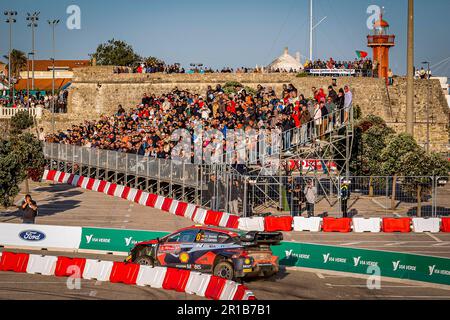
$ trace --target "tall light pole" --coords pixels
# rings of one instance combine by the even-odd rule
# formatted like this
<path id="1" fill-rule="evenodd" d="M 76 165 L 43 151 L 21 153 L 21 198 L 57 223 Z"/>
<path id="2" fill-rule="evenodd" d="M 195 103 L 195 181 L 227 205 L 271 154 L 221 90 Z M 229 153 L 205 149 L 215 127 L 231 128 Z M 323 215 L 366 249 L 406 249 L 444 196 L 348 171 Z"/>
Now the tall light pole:
<path id="1" fill-rule="evenodd" d="M 12 65 L 12 61 L 11 57 L 12 49 L 12 23 L 16 23 L 16 19 L 13 17 L 17 16 L 17 12 L 15 11 L 5 11 L 4 14 L 7 18 L 6 21 L 9 25 L 9 55 L 8 76 L 8 85 L 10 93 L 10 98 L 12 93 L 12 102 L 14 105 L 15 101 L 14 93 L 12 90 L 12 85 L 11 87 L 12 81 L 11 82 Z"/>
<path id="2" fill-rule="evenodd" d="M 48 24 L 52 27 L 52 48 L 53 56 L 52 60 L 53 64 L 52 69 L 52 132 L 54 135 L 55 129 L 55 96 L 55 46 L 55 29 L 56 25 L 61 21 L 59 20 L 48 20 Z"/>
<path id="3" fill-rule="evenodd" d="M 29 72 L 29 65 L 30 55 L 33 55 L 34 57 L 34 53 L 33 52 L 29 52 L 27 55 L 27 94 L 28 104 L 29 104 L 30 98 L 30 94 L 29 77 L 30 79 Z"/>
<path id="4" fill-rule="evenodd" d="M 27 17 L 26 20 L 29 21 L 28 26 L 29 27 L 31 27 L 32 31 L 32 51 L 33 55 L 32 64 L 32 82 L 31 87 L 33 91 L 35 88 L 35 81 L 34 83 L 35 77 L 34 67 L 35 53 L 35 28 L 38 26 L 37 21 L 39 21 L 39 17 L 40 12 L 34 12 L 33 14 L 27 13 Z"/>
<path id="5" fill-rule="evenodd" d="M 407 45 L 407 94 L 406 117 L 406 132 L 414 137 L 414 0 L 408 0 L 408 22 Z"/>
<path id="6" fill-rule="evenodd" d="M 430 119 L 429 112 L 431 92 L 431 84 L 430 79 L 431 73 L 430 66 L 430 62 L 426 61 L 422 62 L 422 64 L 427 65 L 427 72 L 428 90 L 426 108 L 427 125 L 426 134 L 426 152 L 429 153 L 430 151 Z"/>
<path id="7" fill-rule="evenodd" d="M 327 16 L 323 17 L 317 24 L 313 25 L 314 21 L 313 4 L 313 0 L 310 0 L 310 19 L 309 38 L 310 44 L 309 53 L 309 57 L 311 64 L 313 60 L 313 35 L 314 29 L 316 29 L 326 18 L 327 20 Z"/>

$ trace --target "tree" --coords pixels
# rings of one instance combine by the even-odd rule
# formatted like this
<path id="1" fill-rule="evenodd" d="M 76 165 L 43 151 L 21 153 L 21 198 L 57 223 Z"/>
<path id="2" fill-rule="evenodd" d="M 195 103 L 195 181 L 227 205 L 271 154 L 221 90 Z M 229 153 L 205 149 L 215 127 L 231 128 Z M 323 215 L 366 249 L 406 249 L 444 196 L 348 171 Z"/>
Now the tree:
<path id="1" fill-rule="evenodd" d="M 157 67 L 163 65 L 165 65 L 165 63 L 164 61 L 152 56 L 145 58 L 145 62 L 147 66 L 152 67 Z"/>
<path id="2" fill-rule="evenodd" d="M 38 181 L 42 175 L 44 169 L 45 161 L 41 143 L 35 136 L 28 132 L 23 132 L 33 126 L 33 121 L 31 117 L 26 113 L 20 113 L 12 118 L 9 138 L 0 137 L 0 204 L 6 207 L 12 204 L 14 197 L 19 193 L 19 185 L 25 180 L 28 186 L 28 178 L 32 178 L 34 181 Z"/>
<path id="3" fill-rule="evenodd" d="M 142 59 L 139 55 L 134 52 L 132 46 L 121 40 L 115 40 L 114 38 L 104 43 L 99 45 L 95 53 L 90 54 L 91 58 L 95 58 L 98 65 L 105 65 L 122 66 L 133 67 L 137 65 Z"/>
<path id="4" fill-rule="evenodd" d="M 11 119 L 11 130 L 13 135 L 17 133 L 19 133 L 19 134 L 23 131 L 33 126 L 34 122 L 33 118 L 30 115 L 28 111 L 21 111 L 15 114 Z"/>
<path id="5" fill-rule="evenodd" d="M 16 78 L 19 78 L 20 74 L 20 72 L 24 70 L 26 68 L 27 62 L 27 58 L 24 52 L 21 51 L 14 48 L 11 52 L 11 67 L 12 65 L 11 71 L 11 75 Z M 9 55 L 4 55 L 4 58 L 8 60 L 9 62 Z M 7 67 L 9 71 L 9 63 Z"/>
<path id="6" fill-rule="evenodd" d="M 420 147 L 412 136 L 403 132 L 401 134 L 390 136 L 386 146 L 381 153 L 381 169 L 384 174 L 388 176 L 393 176 L 392 181 L 392 186 L 391 209 L 394 210 L 396 205 L 395 202 L 396 191 L 397 177 L 403 175 L 406 171 L 405 166 L 412 157 L 409 153 L 415 154 L 422 152 Z M 420 154 L 416 156 L 420 157 Z"/>
<path id="7" fill-rule="evenodd" d="M 436 177 L 447 178 L 450 168 L 448 160 L 447 160 L 437 153 L 428 154 L 421 148 L 416 151 L 408 152 L 399 159 L 405 179 L 402 185 L 402 189 L 411 196 L 416 198 L 417 202 L 417 216 L 422 216 L 421 204 L 423 196 L 431 193 L 433 185 L 433 181 Z"/>

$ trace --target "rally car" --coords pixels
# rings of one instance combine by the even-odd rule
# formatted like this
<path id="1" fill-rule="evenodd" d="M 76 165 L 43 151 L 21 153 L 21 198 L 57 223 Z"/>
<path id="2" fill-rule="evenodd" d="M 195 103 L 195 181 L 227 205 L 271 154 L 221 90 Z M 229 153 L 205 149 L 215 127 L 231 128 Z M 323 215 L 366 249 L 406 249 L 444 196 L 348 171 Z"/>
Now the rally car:
<path id="1" fill-rule="evenodd" d="M 179 230 L 162 238 L 136 244 L 125 261 L 142 265 L 174 267 L 212 273 L 217 276 L 231 280 L 247 277 L 270 277 L 279 271 L 278 257 L 272 254 L 270 246 L 280 244 L 283 238 L 282 232 L 245 232 L 236 230 L 201 226 L 194 226 Z"/>

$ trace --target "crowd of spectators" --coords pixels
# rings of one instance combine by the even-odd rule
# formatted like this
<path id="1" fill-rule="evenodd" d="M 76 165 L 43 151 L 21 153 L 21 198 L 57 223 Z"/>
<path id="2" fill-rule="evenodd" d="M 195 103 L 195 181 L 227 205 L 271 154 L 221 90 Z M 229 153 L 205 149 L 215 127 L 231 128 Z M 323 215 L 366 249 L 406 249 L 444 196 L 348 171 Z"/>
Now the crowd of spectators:
<path id="1" fill-rule="evenodd" d="M 327 94 L 323 88 L 311 88 L 312 97 L 308 99 L 291 84 L 285 85 L 279 97 L 273 88 L 259 85 L 253 94 L 242 87 L 237 87 L 235 93 L 226 94 L 220 84 L 214 88 L 209 86 L 204 96 L 176 88 L 166 94 L 158 96 L 144 94 L 139 104 L 127 112 L 121 105 L 114 115 L 102 115 L 98 121 L 86 121 L 81 124 L 72 126 L 69 130 L 45 137 L 47 142 L 66 144 L 124 152 L 165 159 L 169 159 L 177 141 L 171 141 L 171 136 L 175 129 L 187 129 L 191 134 L 193 148 L 199 140 L 194 129 L 201 125 L 204 131 L 216 130 L 217 134 L 211 134 L 203 139 L 203 148 L 211 148 L 211 161 L 219 161 L 225 152 L 225 144 L 220 151 L 219 139 L 223 139 L 218 131 L 226 138 L 228 130 L 242 129 L 247 133 L 251 130 L 277 130 L 283 133 L 282 140 L 284 149 L 288 151 L 293 140 L 303 139 L 306 144 L 307 139 L 319 138 L 337 125 L 347 120 L 346 108 L 351 107 L 352 99 L 351 92 L 347 86 L 337 91 L 330 85 Z M 192 161 L 195 153 L 181 154 L 176 156 Z M 233 160 L 238 160 L 239 154 L 234 154 Z M 248 145 L 258 141 L 247 141 Z"/>
<path id="2" fill-rule="evenodd" d="M 371 59 L 356 59 L 353 61 L 336 61 L 332 58 L 326 61 L 318 59 L 312 62 L 308 62 L 305 66 L 305 70 L 316 69 L 345 69 L 366 70 L 368 71 L 373 69 L 373 64 Z"/>
<path id="3" fill-rule="evenodd" d="M 15 108 L 34 108 L 40 106 L 46 109 L 51 111 L 52 107 L 52 101 L 55 100 L 55 113 L 63 113 L 67 112 L 67 108 L 68 90 L 63 90 L 54 96 L 44 91 L 38 91 L 33 94 L 28 95 L 26 90 L 21 91 L 17 91 L 14 98 L 14 103 L 12 103 L 12 99 L 4 92 L 0 99 L 0 105 Z"/>

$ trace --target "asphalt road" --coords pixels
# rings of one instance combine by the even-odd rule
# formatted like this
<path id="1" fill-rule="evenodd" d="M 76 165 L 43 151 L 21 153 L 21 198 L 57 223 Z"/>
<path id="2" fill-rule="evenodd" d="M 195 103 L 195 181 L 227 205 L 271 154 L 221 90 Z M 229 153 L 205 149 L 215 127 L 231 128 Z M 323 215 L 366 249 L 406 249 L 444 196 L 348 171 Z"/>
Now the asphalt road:
<path id="1" fill-rule="evenodd" d="M 436 286 L 418 282 L 382 279 L 380 290 L 370 290 L 367 286 L 367 280 L 356 276 L 344 274 L 336 274 L 319 271 L 308 271 L 288 269 L 269 279 L 254 279 L 245 283 L 254 293 L 259 300 L 363 300 L 383 299 L 408 300 L 414 299 L 450 300 L 450 286 Z M 95 299 L 118 300 L 151 300 L 195 300 L 203 298 L 192 295 L 157 289 L 104 282 L 81 280 L 81 289 L 69 289 L 67 285 L 67 278 L 13 273 L 9 272 L 0 272 L 0 299 L 71 299 L 90 300 Z M 16 252 L 28 252 L 36 254 L 59 255 L 116 261 L 122 261 L 124 257 L 73 253 L 14 250 Z"/>

